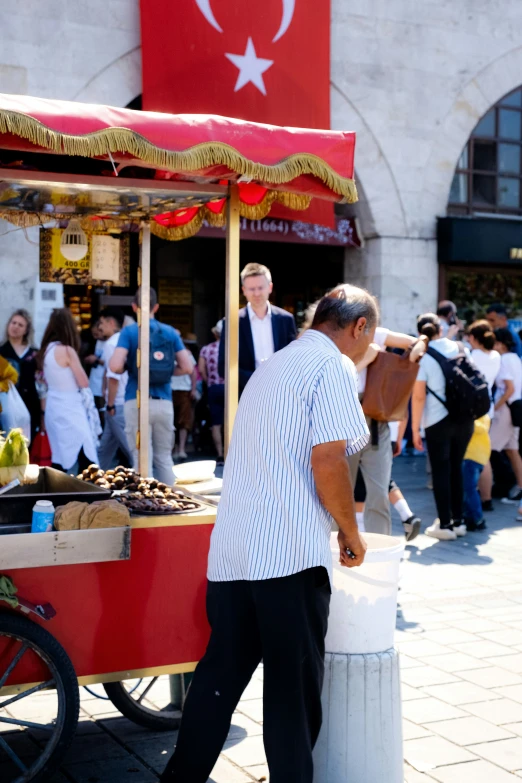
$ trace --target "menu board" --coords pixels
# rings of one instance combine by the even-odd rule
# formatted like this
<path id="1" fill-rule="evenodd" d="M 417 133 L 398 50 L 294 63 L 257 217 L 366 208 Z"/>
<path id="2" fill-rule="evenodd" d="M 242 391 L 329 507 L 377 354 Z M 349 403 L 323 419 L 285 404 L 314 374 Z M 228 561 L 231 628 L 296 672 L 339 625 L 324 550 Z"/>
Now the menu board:
<path id="1" fill-rule="evenodd" d="M 129 286 L 130 268 L 130 245 L 128 232 L 116 238 L 105 232 L 87 232 L 88 244 L 88 252 L 81 261 L 68 261 L 62 254 L 60 248 L 63 229 L 40 229 L 40 282 L 62 283 L 66 285 L 111 285 L 125 287 Z"/>

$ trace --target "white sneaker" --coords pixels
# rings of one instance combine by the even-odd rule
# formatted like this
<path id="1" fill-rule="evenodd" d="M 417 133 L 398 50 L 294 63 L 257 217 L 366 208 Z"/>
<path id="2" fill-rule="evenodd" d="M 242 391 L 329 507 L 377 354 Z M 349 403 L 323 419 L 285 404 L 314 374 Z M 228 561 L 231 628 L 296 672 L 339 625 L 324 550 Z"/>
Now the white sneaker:
<path id="1" fill-rule="evenodd" d="M 467 531 L 467 526 L 463 523 L 459 524 L 461 525 L 455 525 L 453 526 L 453 530 L 455 533 L 457 537 L 462 537 L 466 535 Z"/>
<path id="2" fill-rule="evenodd" d="M 518 509 L 517 514 L 516 521 L 518 522 L 522 522 L 522 507 L 521 505 Z"/>
<path id="3" fill-rule="evenodd" d="M 441 528 L 439 519 L 436 519 L 433 524 L 424 531 L 426 535 L 440 540 L 454 540 L 458 537 L 456 533 L 453 529 L 447 528 Z"/>

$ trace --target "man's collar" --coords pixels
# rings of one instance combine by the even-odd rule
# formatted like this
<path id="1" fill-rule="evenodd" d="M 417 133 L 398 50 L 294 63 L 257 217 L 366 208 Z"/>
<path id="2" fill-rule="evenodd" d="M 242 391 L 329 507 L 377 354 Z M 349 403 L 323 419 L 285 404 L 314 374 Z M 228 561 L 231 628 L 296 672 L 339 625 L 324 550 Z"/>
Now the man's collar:
<path id="1" fill-rule="evenodd" d="M 259 320 L 263 320 L 267 317 L 270 319 L 272 315 L 272 310 L 270 302 L 268 300 L 267 305 L 267 312 L 264 318 L 260 319 L 256 314 L 251 305 L 249 301 L 247 304 L 247 309 L 249 317 L 251 321 L 255 318 Z"/>
<path id="2" fill-rule="evenodd" d="M 323 332 L 316 329 L 310 328 L 301 335 L 300 339 L 305 338 L 308 340 L 312 340 L 317 342 L 321 342 L 324 346 L 327 349 L 333 353 L 337 354 L 341 353 L 340 350 L 333 340 Z"/>

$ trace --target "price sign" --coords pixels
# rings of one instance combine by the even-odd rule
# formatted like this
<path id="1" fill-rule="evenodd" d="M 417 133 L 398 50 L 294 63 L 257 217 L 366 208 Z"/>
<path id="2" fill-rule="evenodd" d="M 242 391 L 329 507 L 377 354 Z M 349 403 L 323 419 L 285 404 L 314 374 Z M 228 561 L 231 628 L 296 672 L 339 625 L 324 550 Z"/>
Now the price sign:
<path id="1" fill-rule="evenodd" d="M 120 241 L 108 235 L 98 234 L 93 234 L 92 239 L 91 262 L 91 273 L 94 280 L 110 281 L 115 283 L 119 282 L 120 274 Z"/>

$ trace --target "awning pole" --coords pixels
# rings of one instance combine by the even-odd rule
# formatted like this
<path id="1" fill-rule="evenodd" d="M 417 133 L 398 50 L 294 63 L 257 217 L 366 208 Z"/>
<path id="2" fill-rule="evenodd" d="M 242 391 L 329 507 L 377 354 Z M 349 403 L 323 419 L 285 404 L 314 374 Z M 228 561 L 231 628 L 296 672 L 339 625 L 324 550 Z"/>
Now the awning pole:
<path id="1" fill-rule="evenodd" d="M 240 226 L 239 203 L 239 190 L 237 185 L 229 185 L 229 198 L 227 202 L 226 259 L 226 313 L 225 380 L 225 416 L 224 439 L 225 457 L 229 447 L 238 403 L 238 391 L 239 299 L 240 259 Z"/>
<path id="2" fill-rule="evenodd" d="M 151 242 L 150 225 L 147 221 L 142 226 L 139 270 L 138 275 L 138 283 L 140 287 L 140 307 L 138 311 L 139 343 L 137 359 L 138 373 L 138 392 L 137 396 L 138 418 L 138 428 L 136 444 L 138 451 L 138 465 L 139 473 L 144 477 L 149 477 L 149 370 L 150 336 L 150 276 Z"/>

